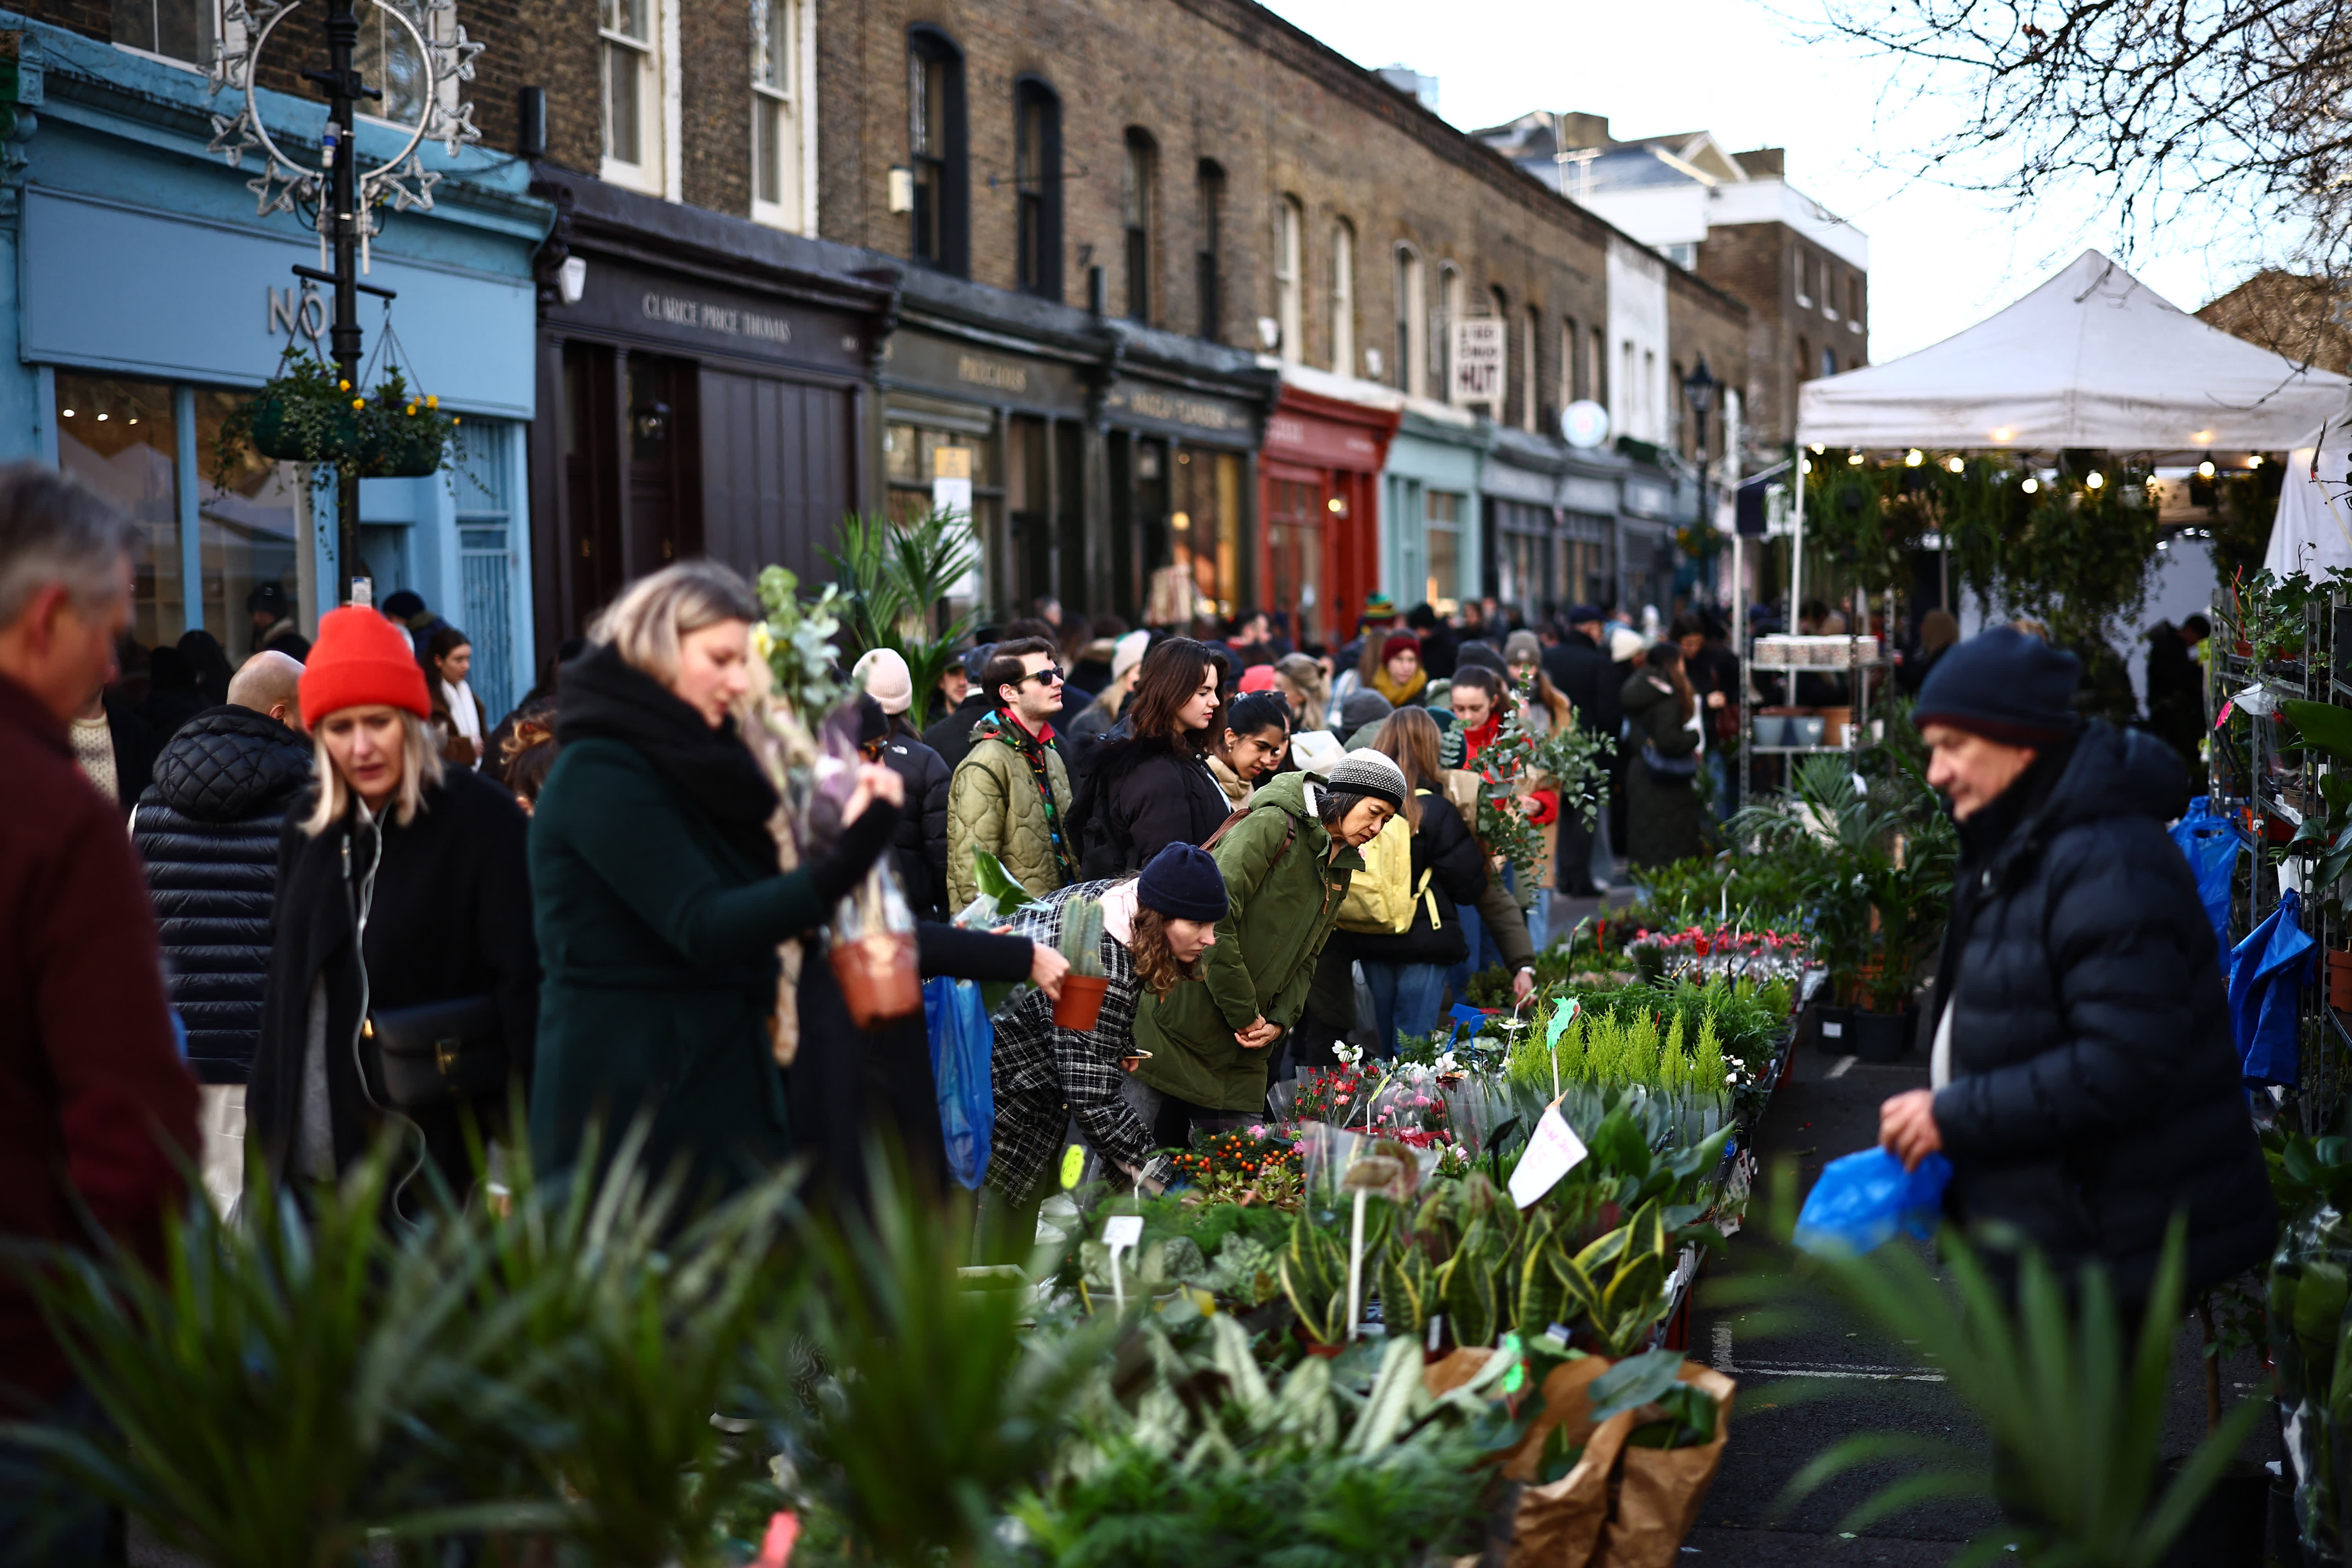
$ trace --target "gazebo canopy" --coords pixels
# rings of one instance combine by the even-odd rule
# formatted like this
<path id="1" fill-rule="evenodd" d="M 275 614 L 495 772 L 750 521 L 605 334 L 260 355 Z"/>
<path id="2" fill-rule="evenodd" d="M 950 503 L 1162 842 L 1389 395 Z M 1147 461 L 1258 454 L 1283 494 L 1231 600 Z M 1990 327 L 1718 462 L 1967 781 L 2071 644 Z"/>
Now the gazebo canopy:
<path id="1" fill-rule="evenodd" d="M 2346 407 L 2347 378 L 2307 367 L 2211 327 L 2161 298 L 2097 250 L 2088 250 L 2059 273 L 2000 313 L 1933 346 L 1885 363 L 1806 383 L 1800 394 L 1799 440 L 1828 447 L 2053 449 L 2068 447 L 2166 453 L 2232 448 L 2277 451 L 2309 443 L 2313 432 Z"/>

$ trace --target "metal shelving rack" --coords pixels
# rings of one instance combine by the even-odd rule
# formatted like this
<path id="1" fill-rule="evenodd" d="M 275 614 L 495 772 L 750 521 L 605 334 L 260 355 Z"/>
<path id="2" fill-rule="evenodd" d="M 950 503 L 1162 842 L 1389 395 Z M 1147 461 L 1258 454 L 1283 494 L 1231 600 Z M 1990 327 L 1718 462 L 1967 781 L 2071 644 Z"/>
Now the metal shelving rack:
<path id="1" fill-rule="evenodd" d="M 2210 809 L 2238 823 L 2242 843 L 2252 851 L 2233 897 L 2230 938 L 2233 945 L 2258 925 L 2278 901 L 2284 847 L 2269 842 L 2273 821 L 2301 826 L 2306 805 L 2324 811 L 2317 787 L 2322 764 L 2305 754 L 2282 754 L 2271 721 L 2257 717 L 2249 723 L 2244 776 L 2240 778 L 2222 742 L 2227 729 L 2217 726 L 2208 735 L 2205 781 Z M 2303 657 L 2257 667 L 2251 654 L 2237 651 L 2245 629 L 2237 607 L 2216 605 L 2206 667 L 2206 712 L 2210 716 L 2254 685 L 2275 700 L 2316 701 L 2352 707 L 2352 602 L 2315 596 L 2305 608 Z M 2352 1070 L 2352 1025 L 2327 1003 L 2323 955 L 2310 1005 L 2302 1012 L 2300 1078 L 2288 1105 L 2307 1133 L 2334 1131 Z M 2328 918 L 2324 889 L 2306 889 L 2298 913 L 2298 922 L 2324 952 L 2347 946 L 2346 922 Z"/>
<path id="2" fill-rule="evenodd" d="M 1770 756 L 1781 758 L 1783 788 L 1787 782 L 1788 759 L 1804 755 L 1851 753 L 1864 746 L 1874 689 L 1893 666 L 1882 638 L 1878 655 L 1866 658 L 1860 654 L 1864 634 L 1848 637 L 1849 657 L 1845 666 L 1760 661 L 1756 652 L 1757 638 L 1750 637 L 1742 651 L 1746 658 L 1739 685 L 1739 746 L 1734 791 L 1736 806 L 1746 806 L 1749 791 L 1750 758 Z M 1833 673 L 1844 669 L 1853 699 L 1848 724 L 1839 745 L 1764 747 L 1753 744 L 1753 721 L 1757 714 L 1752 676 L 1762 671 L 1790 675 Z"/>

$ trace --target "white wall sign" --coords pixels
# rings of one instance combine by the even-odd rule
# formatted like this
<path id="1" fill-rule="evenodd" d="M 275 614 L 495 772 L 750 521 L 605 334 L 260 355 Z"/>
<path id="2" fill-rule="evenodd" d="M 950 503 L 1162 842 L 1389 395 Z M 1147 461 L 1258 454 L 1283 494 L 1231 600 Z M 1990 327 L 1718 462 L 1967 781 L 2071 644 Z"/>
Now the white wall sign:
<path id="1" fill-rule="evenodd" d="M 1503 398 L 1507 363 L 1507 323 L 1500 318 L 1486 317 L 1456 321 L 1453 327 L 1452 384 L 1451 397 L 1454 403 L 1484 402 L 1499 405 Z"/>

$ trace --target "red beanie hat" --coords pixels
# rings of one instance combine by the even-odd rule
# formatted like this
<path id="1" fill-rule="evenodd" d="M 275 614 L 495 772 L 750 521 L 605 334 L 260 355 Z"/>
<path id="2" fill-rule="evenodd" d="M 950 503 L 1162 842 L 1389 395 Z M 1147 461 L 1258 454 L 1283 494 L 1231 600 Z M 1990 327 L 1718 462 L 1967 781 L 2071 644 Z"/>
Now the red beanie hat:
<path id="1" fill-rule="evenodd" d="M 352 606 L 331 611 L 320 619 L 319 635 L 305 663 L 299 689 L 304 726 L 314 727 L 331 713 L 351 707 L 382 705 L 405 710 L 421 718 L 430 718 L 431 709 L 425 679 L 408 634 L 372 607 Z"/>
<path id="2" fill-rule="evenodd" d="M 1396 632 L 1389 636 L 1382 644 L 1381 656 L 1383 662 L 1402 653 L 1409 651 L 1418 655 L 1421 651 L 1419 639 L 1410 632 Z"/>
<path id="3" fill-rule="evenodd" d="M 1246 694 L 1273 691 L 1276 689 L 1275 667 L 1271 663 L 1250 666 L 1241 676 L 1238 685 L 1239 692 Z"/>

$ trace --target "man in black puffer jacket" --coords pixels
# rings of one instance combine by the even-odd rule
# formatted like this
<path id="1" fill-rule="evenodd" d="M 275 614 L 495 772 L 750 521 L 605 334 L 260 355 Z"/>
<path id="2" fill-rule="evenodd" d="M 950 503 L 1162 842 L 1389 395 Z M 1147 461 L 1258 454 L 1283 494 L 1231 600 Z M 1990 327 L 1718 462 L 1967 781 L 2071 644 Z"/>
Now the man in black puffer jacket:
<path id="1" fill-rule="evenodd" d="M 2145 1303 L 2171 1217 L 2187 1217 L 2186 1286 L 2189 1298 L 2265 1258 L 2275 1226 L 2271 1194 L 2240 1080 L 2214 933 L 2165 823 L 2184 807 L 2188 791 L 2179 758 L 2158 740 L 2095 721 L 2077 730 L 2070 707 L 2078 662 L 2032 636 L 2002 626 L 1954 648 L 1938 661 L 1921 690 L 1916 720 L 1933 753 L 1928 781 L 1948 795 L 1962 837 L 1953 908 L 1928 1019 L 1935 1029 L 1930 1089 L 1894 1097 L 1882 1108 L 1882 1142 L 1909 1163 L 1939 1148 L 1954 1165 L 1947 1214 L 1967 1226 L 2006 1223 L 2069 1278 L 2084 1262 L 2103 1262 L 2127 1308 Z"/>
<path id="2" fill-rule="evenodd" d="M 229 704 L 198 713 L 177 731 L 157 758 L 152 782 L 140 797 L 132 823 L 133 838 L 143 862 L 168 974 L 169 994 L 186 1028 L 189 1063 L 205 1085 L 244 1085 L 255 1050 L 268 975 L 276 865 L 284 812 L 313 775 L 313 746 L 299 727 L 299 662 L 267 649 L 247 660 L 231 684 Z"/>

